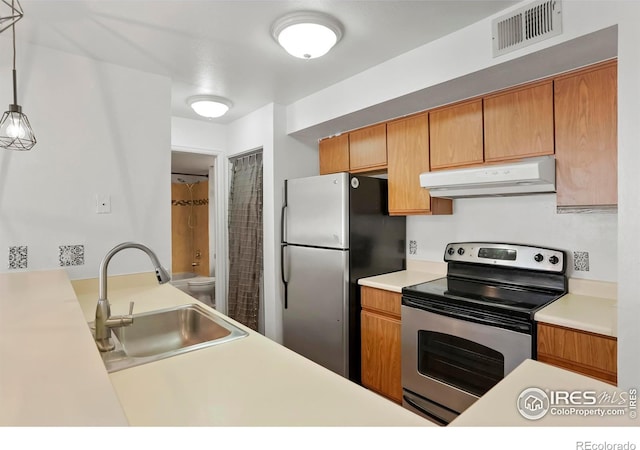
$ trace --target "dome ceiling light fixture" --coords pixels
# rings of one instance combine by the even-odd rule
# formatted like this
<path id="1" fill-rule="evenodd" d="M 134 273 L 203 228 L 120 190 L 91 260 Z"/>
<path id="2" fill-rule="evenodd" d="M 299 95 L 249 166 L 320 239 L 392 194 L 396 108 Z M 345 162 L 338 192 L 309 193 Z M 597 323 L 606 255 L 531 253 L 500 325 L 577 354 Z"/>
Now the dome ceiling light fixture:
<path id="1" fill-rule="evenodd" d="M 271 31 L 273 38 L 290 54 L 301 59 L 313 59 L 324 55 L 339 42 L 343 34 L 343 27 L 336 19 L 326 14 L 312 11 L 303 11 L 289 14 L 282 17 L 273 24 Z"/>
<path id="2" fill-rule="evenodd" d="M 211 95 L 198 95 L 187 98 L 187 104 L 199 115 L 208 118 L 217 118 L 222 116 L 227 113 L 232 106 L 232 102 L 225 98 Z"/>

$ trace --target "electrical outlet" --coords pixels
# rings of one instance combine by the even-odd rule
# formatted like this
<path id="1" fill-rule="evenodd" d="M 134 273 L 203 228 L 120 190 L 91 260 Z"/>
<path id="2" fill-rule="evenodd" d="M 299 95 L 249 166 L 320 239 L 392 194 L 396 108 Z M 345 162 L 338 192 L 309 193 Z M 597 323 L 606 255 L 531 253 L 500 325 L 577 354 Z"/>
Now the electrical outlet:
<path id="1" fill-rule="evenodd" d="M 418 249 L 417 241 L 415 240 L 410 240 L 409 243 L 409 254 L 412 255 L 416 255 L 417 253 L 417 247 Z"/>
<path id="2" fill-rule="evenodd" d="M 583 251 L 573 251 L 574 271 L 589 271 L 589 252 Z"/>

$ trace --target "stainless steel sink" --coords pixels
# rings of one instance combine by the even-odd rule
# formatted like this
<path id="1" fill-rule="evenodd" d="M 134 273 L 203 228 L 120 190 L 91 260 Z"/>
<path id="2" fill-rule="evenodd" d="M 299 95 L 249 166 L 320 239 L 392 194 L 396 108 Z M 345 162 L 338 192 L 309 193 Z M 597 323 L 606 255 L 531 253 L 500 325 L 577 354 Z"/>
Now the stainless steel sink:
<path id="1" fill-rule="evenodd" d="M 173 308 L 153 311 L 134 315 L 133 325 L 112 329 L 115 347 L 112 351 L 100 352 L 108 372 L 112 372 L 166 358 L 234 340 L 249 334 L 197 304 L 189 304 Z"/>

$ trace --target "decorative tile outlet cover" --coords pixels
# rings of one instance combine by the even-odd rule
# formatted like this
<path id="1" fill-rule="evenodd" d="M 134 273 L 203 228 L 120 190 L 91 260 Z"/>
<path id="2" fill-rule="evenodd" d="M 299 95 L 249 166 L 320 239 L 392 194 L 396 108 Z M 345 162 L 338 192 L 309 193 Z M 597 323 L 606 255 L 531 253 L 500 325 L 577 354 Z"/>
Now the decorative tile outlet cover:
<path id="1" fill-rule="evenodd" d="M 75 266 L 84 264 L 84 245 L 63 245 L 59 247 L 59 266 Z"/>
<path id="2" fill-rule="evenodd" d="M 409 243 L 409 253 L 410 255 L 414 255 L 417 254 L 417 241 L 415 240 L 410 240 Z"/>
<path id="3" fill-rule="evenodd" d="M 28 246 L 13 246 L 9 248 L 8 269 L 23 269 L 27 268 L 28 264 Z"/>
<path id="4" fill-rule="evenodd" d="M 583 251 L 573 251 L 574 267 L 574 271 L 589 271 L 589 252 Z"/>

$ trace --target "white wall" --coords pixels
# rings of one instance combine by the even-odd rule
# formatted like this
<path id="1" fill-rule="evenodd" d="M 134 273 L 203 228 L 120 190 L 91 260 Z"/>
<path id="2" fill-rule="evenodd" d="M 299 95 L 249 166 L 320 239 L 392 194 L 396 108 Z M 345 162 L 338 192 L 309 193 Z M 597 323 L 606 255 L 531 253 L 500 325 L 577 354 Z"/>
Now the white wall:
<path id="1" fill-rule="evenodd" d="M 190 149 L 195 150 L 200 149 L 212 154 L 216 151 L 225 152 L 227 147 L 227 126 L 201 120 L 196 120 L 179 117 L 171 117 L 171 142 L 172 148 Z"/>
<path id="2" fill-rule="evenodd" d="M 565 250 L 569 257 L 567 264 L 567 275 L 571 277 L 617 282 L 617 214 L 556 214 L 556 194 L 542 194 L 529 196 L 468 199 L 454 199 L 454 214 L 447 216 L 417 216 L 408 218 L 407 227 L 407 241 L 417 240 L 417 252 L 414 256 L 407 253 L 409 259 L 420 259 L 432 261 L 442 261 L 446 244 L 450 242 L 477 241 L 522 243 Z M 574 251 L 589 251 L 589 271 L 573 271 L 573 255 Z"/>
<path id="3" fill-rule="evenodd" d="M 165 266 L 170 267 L 171 259 L 170 236 L 170 82 L 167 78 L 124 68 L 22 42 L 18 47 L 18 100 L 32 124 L 38 143 L 30 152 L 0 151 L 0 271 L 7 272 L 8 246 L 28 245 L 28 271 L 59 268 L 59 245 L 84 245 L 84 264 L 66 268 L 71 278 L 97 277 L 100 260 L 110 248 L 123 241 L 138 241 L 152 248 Z M 147 257 L 139 251 L 128 250 L 113 258 L 109 274 L 151 271 L 152 267 Z M 10 58 L 1 58 L 0 63 L 0 84 L 3 88 L 3 105 L 8 104 L 11 83 Z M 95 214 L 95 194 L 111 195 L 111 214 Z M 0 40 L 1 55 L 10 55 L 10 40 Z"/>
<path id="4" fill-rule="evenodd" d="M 640 314 L 640 301 L 637 293 L 640 270 L 640 212 L 639 205 L 640 181 L 637 172 L 640 162 L 637 146 L 640 141 L 640 90 L 640 54 L 637 49 L 640 38 L 640 2 L 626 1 L 580 1 L 564 0 L 563 5 L 563 34 L 498 58 L 491 57 L 490 32 L 490 17 L 453 34 L 404 54 L 287 106 L 287 132 L 318 138 L 311 131 L 314 127 L 326 131 L 326 135 L 343 131 L 343 124 L 356 124 L 371 116 L 376 121 L 390 119 L 393 113 L 385 110 L 385 105 L 396 98 L 411 102 L 411 94 L 427 89 L 445 98 L 451 93 L 438 93 L 437 88 L 453 80 L 481 72 L 497 65 L 524 57 L 538 77 L 555 73 L 541 71 L 539 66 L 561 66 L 564 61 L 585 56 L 574 51 L 555 55 L 555 60 L 541 60 L 533 54 L 542 50 L 564 49 L 573 40 L 617 25 L 617 43 L 618 79 L 618 157 L 619 197 L 617 218 L 609 216 L 552 216 L 552 200 L 527 200 L 531 209 L 524 208 L 517 198 L 503 201 L 485 200 L 458 204 L 453 218 L 413 217 L 408 218 L 408 233 L 420 241 L 418 256 L 433 257 L 441 254 L 444 242 L 450 239 L 465 240 L 480 234 L 500 240 L 509 235 L 515 240 L 525 239 L 541 245 L 548 244 L 574 251 L 589 251 L 594 271 L 571 273 L 575 276 L 618 281 L 618 354 L 619 386 L 628 387 L 640 383 L 640 360 L 637 356 L 640 331 L 636 321 Z M 507 80 L 514 74 L 502 71 L 488 79 L 484 76 L 483 83 Z M 495 217 L 512 217 L 512 229 L 505 229 Z M 596 40 L 591 43 L 594 48 L 602 45 L 606 52 L 611 43 Z M 472 76 L 464 87 L 468 94 L 472 90 Z M 477 232 L 472 223 L 491 228 Z M 530 3 L 526 0 L 513 8 Z"/>

